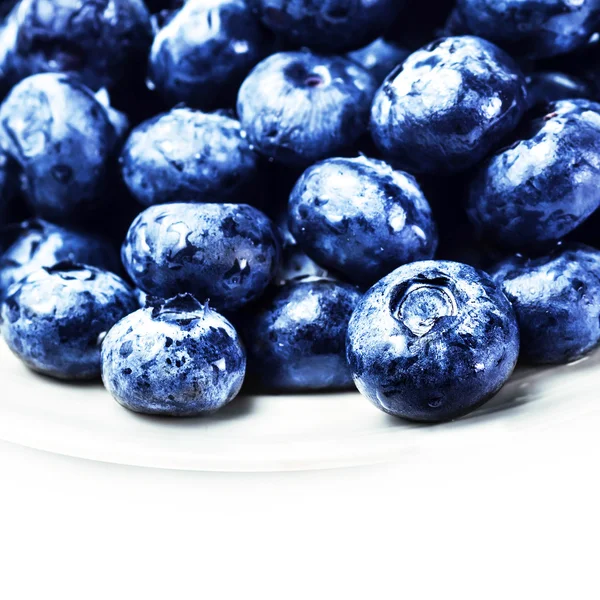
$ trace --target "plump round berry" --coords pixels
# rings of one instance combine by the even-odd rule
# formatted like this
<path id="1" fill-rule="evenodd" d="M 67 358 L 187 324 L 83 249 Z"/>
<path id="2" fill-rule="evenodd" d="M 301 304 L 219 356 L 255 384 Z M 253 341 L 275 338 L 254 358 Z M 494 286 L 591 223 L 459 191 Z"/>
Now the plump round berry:
<path id="1" fill-rule="evenodd" d="M 367 129 L 369 108 L 376 88 L 376 82 L 367 70 L 347 58 L 317 56 L 308 51 L 276 53 L 258 64 L 246 79 L 239 90 L 237 108 L 241 123 L 257 150 L 270 159 L 292 166 L 307 166 L 316 161 L 341 152 L 354 144 Z"/>
<path id="2" fill-rule="evenodd" d="M 120 404 L 131 410 L 142 413 L 183 417 L 211 413 L 221 408 L 235 398 L 243 383 L 246 365 L 245 353 L 235 329 L 225 318 L 188 295 L 183 295 L 132 313 L 113 327 L 102 343 L 102 378 L 107 389 Z"/>
<path id="3" fill-rule="evenodd" d="M 249 322 L 244 330 L 252 372 L 261 386 L 270 391 L 298 391 L 348 388 L 352 386 L 352 376 L 345 359 L 345 336 L 350 317 L 360 298 L 360 293 L 350 285 L 322 279 L 291 282 L 281 288 L 258 312 Z"/>
<path id="4" fill-rule="evenodd" d="M 260 27 L 243 0 L 188 0 L 158 33 L 152 46 L 149 64 L 149 84 L 170 106 L 183 102 L 190 106 L 205 109 L 230 106 L 234 101 L 237 89 L 246 75 L 271 50 L 271 37 Z"/>
<path id="5" fill-rule="evenodd" d="M 329 53 L 342 52 L 358 48 L 371 42 L 385 31 L 404 3 L 404 0 L 324 0 L 317 2 L 310 0 L 248 0 L 249 4 L 265 26 L 283 37 L 288 43 L 297 47 L 307 47 L 320 52 Z"/>
<path id="6" fill-rule="evenodd" d="M 437 234 L 430 207 L 415 179 L 406 173 L 394 170 L 382 161 L 361 157 L 328 159 L 309 168 L 300 179 L 291 194 L 289 208 L 289 226 L 292 234 L 299 244 L 317 263 L 341 273 L 350 281 L 365 286 L 369 286 L 402 264 L 433 257 L 437 244 Z"/>
<path id="7" fill-rule="evenodd" d="M 0 143 L 6 152 L 18 162 L 22 170 L 26 197 L 35 215 L 60 223 L 74 222 L 101 210 L 110 200 L 105 193 L 108 160 L 112 156 L 117 136 L 105 109 L 89 89 L 82 85 L 78 78 L 59 74 L 40 74 L 28 78 L 16 85 L 0 107 Z"/>
<path id="8" fill-rule="evenodd" d="M 529 259 L 521 255 L 511 257 L 498 264 L 492 272 L 494 280 L 503 288 L 504 292 L 513 305 L 519 325 L 521 337 L 521 358 L 533 364 L 565 363 L 577 358 L 598 344 L 600 340 L 600 252 L 590 247 L 579 245 L 569 245 L 557 248 L 553 253 L 539 258 Z"/>
<path id="9" fill-rule="evenodd" d="M 248 205 L 220 204 L 187 204 L 175 203 L 150 207 L 139 215 L 130 228 L 122 250 L 123 264 L 135 284 L 150 295 L 169 298 L 180 293 L 191 293 L 202 301 L 210 299 L 211 304 L 220 310 L 229 311 L 235 310 L 259 297 L 273 278 L 280 263 L 280 244 L 275 226 L 262 212 Z"/>
<path id="10" fill-rule="evenodd" d="M 446 261 L 422 261 L 401 267 L 377 283 L 363 298 L 356 309 L 349 324 L 347 342 L 347 356 L 358 390 L 381 410 L 396 416 L 416 421 L 437 422 L 459 417 L 475 409 L 497 392 L 512 373 L 518 357 L 519 343 L 517 323 L 512 307 L 502 292 L 485 273 L 463 264 Z"/>
<path id="11" fill-rule="evenodd" d="M 382 38 L 378 39 L 364 47 L 349 53 L 347 56 L 368 70 L 373 76 L 378 84 L 382 83 L 391 71 L 399 65 L 410 55 L 410 51 Z"/>
<path id="12" fill-rule="evenodd" d="M 2 233 L 0 245 L 6 246 L 6 251 L 0 255 L 0 301 L 4 298 L 11 285 L 22 280 L 33 272 L 45 267 L 53 267 L 57 262 L 69 261 L 86 264 L 118 273 L 121 269 L 118 253 L 110 242 L 102 238 L 57 226 L 41 220 L 33 219 L 12 227 Z"/>
<path id="13" fill-rule="evenodd" d="M 227 116 L 216 114 L 207 114 L 189 108 L 176 108 L 170 112 L 156 117 L 142 124 L 133 130 L 122 152 L 121 163 L 123 177 L 131 193 L 144 206 L 173 202 L 202 202 L 239 201 L 257 180 L 257 157 L 238 121 Z"/>
<path id="14" fill-rule="evenodd" d="M 10 349 L 30 368 L 41 373 L 61 379 L 90 379 L 100 376 L 100 345 L 103 335 L 118 321 L 139 307 L 132 289 L 122 280 L 114 274 L 92 267 L 63 262 L 51 267 L 39 269 L 11 288 L 2 306 L 1 332 Z"/>
<path id="15" fill-rule="evenodd" d="M 461 21 L 470 33 L 486 38 L 509 50 L 512 54 L 537 59 L 567 53 L 585 45 L 600 23 L 600 0 L 502 0 L 457 0 L 457 6 Z"/>
<path id="16" fill-rule="evenodd" d="M 560 72 L 552 71 L 537 71 L 527 76 L 528 94 L 528 103 L 530 107 L 541 106 L 545 107 L 547 104 L 561 100 L 566 100 L 576 98 L 592 98 L 594 94 L 592 89 L 584 80 L 572 75 Z"/>
<path id="17" fill-rule="evenodd" d="M 402 65 L 390 74 L 375 96 L 371 114 L 371 131 L 375 142 L 382 152 L 399 166 L 412 172 L 446 174 L 465 170 L 477 163 L 509 133 L 515 128 L 526 108 L 526 83 L 522 74 L 512 59 L 500 49 L 485 40 L 470 36 L 441 38 L 409 56 Z"/>
<path id="18" fill-rule="evenodd" d="M 78 73 L 85 84 L 95 90 L 105 87 L 113 87 L 124 80 L 134 64 L 147 55 L 152 39 L 152 28 L 147 8 L 142 0 L 22 0 L 9 17 L 5 28 L 0 34 L 0 46 L 7 46 L 7 54 L 3 67 L 5 76 L 12 84 L 33 74 L 49 72 Z"/>
<path id="19" fill-rule="evenodd" d="M 505 247 L 517 250 L 543 247 L 560 239 L 574 229 L 600 206 L 600 104 L 584 100 L 564 100 L 551 105 L 547 114 L 526 124 L 523 134 L 510 146 L 498 152 L 482 165 L 470 188 L 469 215 L 478 232 L 489 241 Z"/>

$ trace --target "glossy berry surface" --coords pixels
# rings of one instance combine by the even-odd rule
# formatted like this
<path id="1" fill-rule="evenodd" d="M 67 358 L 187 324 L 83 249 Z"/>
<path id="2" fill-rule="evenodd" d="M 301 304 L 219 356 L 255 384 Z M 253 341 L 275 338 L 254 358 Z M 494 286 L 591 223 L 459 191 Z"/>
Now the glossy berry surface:
<path id="1" fill-rule="evenodd" d="M 12 84 L 33 74 L 49 72 L 76 73 L 80 75 L 85 84 L 95 90 L 105 87 L 110 88 L 123 81 L 131 66 L 148 52 L 152 38 L 152 30 L 148 10 L 142 0 L 22 0 L 8 18 L 6 27 L 0 34 L 0 46 L 5 47 L 7 55 L 4 61 L 5 75 Z"/>
<path id="2" fill-rule="evenodd" d="M 347 342 L 347 356 L 358 390 L 381 410 L 396 416 L 416 421 L 435 422 L 457 418 L 477 408 L 499 390 L 513 371 L 519 351 L 519 333 L 513 309 L 499 287 L 483 272 L 462 264 L 446 261 L 421 261 L 401 267 L 373 286 L 358 305 L 349 324 Z"/>
<path id="3" fill-rule="evenodd" d="M 369 43 L 382 34 L 397 14 L 405 0 L 323 0 L 316 2 L 312 0 L 248 0 L 249 4 L 265 26 L 284 37 L 290 45 L 307 47 L 323 53 L 337 53 L 361 47 Z"/>
<path id="4" fill-rule="evenodd" d="M 415 179 L 404 172 L 396 171 L 382 161 L 360 157 L 355 159 L 341 158 L 328 159 L 309 168 L 298 181 L 290 197 L 289 210 L 289 228 L 301 248 L 319 264 L 339 272 L 348 280 L 363 286 L 369 286 L 402 264 L 433 257 L 437 244 L 437 234 L 430 207 Z"/>
<path id="5" fill-rule="evenodd" d="M 71 223 L 88 218 L 108 204 L 109 198 L 104 192 L 108 171 L 108 162 L 113 153 L 118 137 L 105 108 L 77 77 L 58 74 L 40 74 L 28 78 L 16 85 L 0 107 L 0 143 L 6 153 L 17 161 L 22 171 L 26 198 L 35 215 L 59 223 Z"/>
<path id="6" fill-rule="evenodd" d="M 2 306 L 2 334 L 10 349 L 33 370 L 61 379 L 89 379 L 100 376 L 100 345 L 102 337 L 114 324 L 138 307 L 133 291 L 118 277 L 112 273 L 91 267 L 65 262 L 33 272 L 19 284 L 11 288 Z"/>
<path id="7" fill-rule="evenodd" d="M 248 72 L 263 58 L 268 55 L 272 44 L 270 35 L 262 29 L 243 0 L 188 0 L 184 5 L 165 25 L 158 33 L 154 41 L 150 55 L 148 72 L 150 85 L 163 99 L 170 106 L 183 102 L 190 106 L 205 109 L 231 106 L 234 102 L 237 89 Z"/>
<path id="8" fill-rule="evenodd" d="M 409 56 L 411 52 L 405 48 L 399 46 L 383 38 L 378 39 L 364 47 L 349 53 L 347 56 L 368 70 L 374 77 L 379 85 L 382 83 L 391 71 L 399 65 Z"/>
<path id="9" fill-rule="evenodd" d="M 418 173 L 448 174 L 466 170 L 486 156 L 518 123 L 526 108 L 526 83 L 522 74 L 512 59 L 500 49 L 485 40 L 470 36 L 441 38 L 408 57 L 403 64 L 390 74 L 375 96 L 371 112 L 371 131 L 375 142 L 383 154 L 401 168 Z"/>
<path id="10" fill-rule="evenodd" d="M 581 245 L 567 245 L 558 248 L 550 255 L 532 259 L 517 255 L 499 263 L 493 271 L 493 276 L 513 305 L 519 325 L 521 337 L 521 359 L 532 364 L 564 363 L 576 359 L 598 344 L 600 340 L 600 251 Z"/>
<path id="11" fill-rule="evenodd" d="M 246 365 L 245 353 L 235 330 L 226 319 L 208 307 L 202 305 L 188 294 L 134 312 L 118 323 L 107 335 L 102 346 L 102 378 L 107 389 L 120 404 L 131 410 L 142 413 L 172 416 L 196 416 L 214 412 L 235 398 L 243 383 Z"/>
<path id="12" fill-rule="evenodd" d="M 457 6 L 461 21 L 470 33 L 486 38 L 504 47 L 516 56 L 524 56 L 532 58 L 542 58 L 570 52 L 585 45 L 600 23 L 600 0 L 505 0 L 501 2 L 497 0 L 457 0 Z"/>
<path id="13" fill-rule="evenodd" d="M 176 108 L 168 113 L 158 116 L 142 124 L 132 131 L 122 152 L 121 165 L 123 178 L 133 196 L 144 206 L 173 202 L 198 202 L 245 201 L 258 174 L 258 159 L 238 121 L 225 115 L 209 114 L 186 108 Z"/>
<path id="14" fill-rule="evenodd" d="M 136 285 L 150 295 L 169 298 L 180 293 L 190 293 L 203 301 L 210 299 L 211 306 L 224 311 L 236 310 L 260 296 L 274 277 L 280 262 L 280 247 L 279 236 L 274 225 L 263 213 L 248 205 L 218 204 L 187 204 L 176 203 L 151 207 L 139 215 L 130 228 L 122 250 L 123 262 L 128 273 Z"/>
<path id="15" fill-rule="evenodd" d="M 116 249 L 105 239 L 58 226 L 41 220 L 33 219 L 14 226 L 2 233 L 2 239 L 7 250 L 0 257 L 0 300 L 4 297 L 12 284 L 20 281 L 32 273 L 44 267 L 51 267 L 60 262 L 67 261 L 82 263 L 115 272 L 120 272 L 120 262 Z"/>
<path id="16" fill-rule="evenodd" d="M 352 377 L 345 358 L 345 336 L 350 317 L 360 298 L 360 293 L 350 285 L 322 279 L 292 282 L 279 289 L 250 321 L 245 329 L 244 337 L 247 345 L 252 373 L 261 387 L 273 391 L 300 391 L 348 388 L 352 386 Z"/>
<path id="17" fill-rule="evenodd" d="M 469 215 L 478 232 L 488 240 L 502 246 L 518 250 L 544 247 L 560 239 L 577 227 L 600 206 L 600 163 L 597 156 L 600 151 L 600 105 L 586 100 L 564 100 L 549 106 L 547 114 L 526 124 L 523 134 L 510 146 L 498 152 L 481 166 L 471 186 L 469 208 Z"/>
<path id="18" fill-rule="evenodd" d="M 306 166 L 316 161 L 350 148 L 367 129 L 369 109 L 376 87 L 376 82 L 367 71 L 351 60 L 334 56 L 326 57 L 315 55 L 308 51 L 275 53 L 257 65 L 244 82 L 239 91 L 237 109 L 242 125 L 256 149 L 269 159 L 291 166 Z"/>

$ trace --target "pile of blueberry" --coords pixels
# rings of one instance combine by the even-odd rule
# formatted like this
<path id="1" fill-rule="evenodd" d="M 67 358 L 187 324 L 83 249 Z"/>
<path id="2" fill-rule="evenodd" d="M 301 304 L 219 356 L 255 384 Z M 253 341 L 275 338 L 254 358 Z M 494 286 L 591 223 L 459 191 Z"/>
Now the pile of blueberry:
<path id="1" fill-rule="evenodd" d="M 558 364 L 576 360 L 600 343 L 600 250 L 600 133 L 600 0 L 239 0 L 5 0 L 0 7 L 0 328 L 6 344 L 31 369 L 66 381 L 102 377 L 107 390 L 125 407 L 143 413 L 189 416 L 213 412 L 233 400 L 242 387 L 274 393 L 356 388 L 378 407 L 395 416 L 432 423 L 462 416 L 485 402 L 504 385 L 517 363 Z"/>

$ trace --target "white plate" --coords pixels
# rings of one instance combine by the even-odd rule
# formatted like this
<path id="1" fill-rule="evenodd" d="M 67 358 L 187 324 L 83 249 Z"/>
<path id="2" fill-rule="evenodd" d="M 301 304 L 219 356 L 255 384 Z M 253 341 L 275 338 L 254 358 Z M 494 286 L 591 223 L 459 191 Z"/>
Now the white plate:
<path id="1" fill-rule="evenodd" d="M 543 444 L 552 444 L 564 428 L 575 428 L 583 424 L 597 432 L 600 428 L 600 351 L 574 364 L 556 368 L 518 371 L 499 395 L 477 412 L 456 422 L 433 426 L 422 426 L 401 421 L 383 414 L 357 393 L 240 397 L 214 417 L 178 420 L 136 415 L 119 406 L 99 384 L 65 384 L 32 373 L 19 362 L 0 340 L 0 439 L 35 448 L 72 456 L 130 465 L 193 470 L 228 471 L 266 471 L 314 469 L 371 464 L 395 460 L 410 459 L 417 453 L 428 460 L 438 456 L 477 452 L 489 445 L 502 445 L 514 453 L 531 447 L 533 439 L 543 452 Z"/>

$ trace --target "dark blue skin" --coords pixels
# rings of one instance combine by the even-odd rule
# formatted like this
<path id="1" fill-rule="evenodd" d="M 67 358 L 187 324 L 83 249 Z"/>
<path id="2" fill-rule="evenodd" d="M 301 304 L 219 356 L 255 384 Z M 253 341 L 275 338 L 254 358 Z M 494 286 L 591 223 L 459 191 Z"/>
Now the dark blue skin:
<path id="1" fill-rule="evenodd" d="M 401 267 L 373 286 L 358 305 L 349 324 L 347 340 L 347 358 L 359 391 L 384 412 L 413 421 L 440 422 L 460 417 L 479 407 L 502 387 L 513 371 L 519 352 L 519 335 L 514 311 L 499 287 L 483 272 L 460 263 L 445 261 L 421 261 Z"/>
<path id="2" fill-rule="evenodd" d="M 374 77 L 379 85 L 381 84 L 392 70 L 400 64 L 410 55 L 410 51 L 382 38 L 379 38 L 370 44 L 358 50 L 348 53 L 348 57 L 367 69 Z"/>
<path id="3" fill-rule="evenodd" d="M 338 154 L 352 146 L 367 129 L 369 109 L 376 87 L 376 81 L 370 73 L 349 59 L 335 56 L 326 57 L 315 55 L 308 51 L 275 53 L 263 61 L 251 72 L 239 90 L 237 109 L 242 125 L 256 149 L 270 160 L 290 166 L 305 167 L 321 159 Z"/>
<path id="4" fill-rule="evenodd" d="M 526 82 L 521 72 L 510 57 L 490 42 L 470 36 L 441 38 L 413 54 L 396 70 L 390 74 L 375 96 L 371 114 L 371 133 L 376 144 L 384 155 L 398 166 L 411 172 L 439 174 L 450 174 L 466 170 L 476 164 L 516 127 L 526 108 Z"/>
<path id="5" fill-rule="evenodd" d="M 175 203 L 151 207 L 140 214 L 132 224 L 122 249 L 122 260 L 129 275 L 137 286 L 151 295 L 166 298 L 182 293 L 190 293 L 203 301 L 210 299 L 211 306 L 223 311 L 235 311 L 259 297 L 273 279 L 280 263 L 280 241 L 275 225 L 259 210 L 244 204 L 190 204 Z"/>
<path id="6" fill-rule="evenodd" d="M 188 0 L 185 4 L 156 35 L 150 55 L 148 75 L 150 88 L 156 91 L 167 105 L 172 106 L 182 102 L 188 105 L 205 110 L 221 107 L 228 107 L 234 103 L 237 90 L 246 75 L 260 60 L 269 54 L 272 48 L 272 40 L 270 34 L 260 26 L 243 0 Z"/>
<path id="7" fill-rule="evenodd" d="M 0 34 L 0 45 L 5 55 L 0 60 L 5 74 L 11 85 L 33 74 L 49 72 L 78 73 L 86 85 L 95 90 L 105 87 L 111 88 L 125 80 L 132 65 L 148 53 L 152 39 L 152 29 L 149 14 L 143 0 L 22 0 L 7 20 L 6 27 Z"/>
<path id="8" fill-rule="evenodd" d="M 565 73 L 550 71 L 538 71 L 527 76 L 528 92 L 528 102 L 531 107 L 538 106 L 544 106 L 553 102 L 575 98 L 593 98 L 594 93 L 590 85 L 583 80 L 575 76 Z"/>
<path id="9" fill-rule="evenodd" d="M 597 158 L 600 151 L 600 104 L 584 100 L 565 100 L 550 105 L 545 116 L 527 123 L 522 133 L 512 145 L 498 152 L 481 166 L 471 185 L 469 207 L 469 216 L 478 233 L 488 241 L 512 250 L 542 249 L 551 245 L 575 229 L 600 206 L 600 165 Z"/>
<path id="10" fill-rule="evenodd" d="M 102 238 L 58 226 L 41 220 L 33 219 L 22 223 L 0 233 L 0 246 L 6 246 L 6 251 L 0 255 L 0 301 L 4 298 L 11 285 L 20 281 L 32 273 L 44 267 L 53 267 L 57 262 L 68 261 L 86 264 L 118 273 L 122 271 L 117 251 L 110 242 Z"/>
<path id="11" fill-rule="evenodd" d="M 320 280 L 291 282 L 280 289 L 249 321 L 245 329 L 245 339 L 247 346 L 251 371 L 262 389 L 275 392 L 345 389 L 352 387 L 352 377 L 345 359 L 345 336 L 350 317 L 360 298 L 360 293 L 350 285 L 324 279 Z"/>
<path id="12" fill-rule="evenodd" d="M 505 48 L 515 56 L 523 56 L 536 59 L 568 53 L 585 45 L 600 23 L 600 0 L 507 0 L 500 2 L 496 0 L 457 0 L 457 8 L 462 22 L 470 33 L 483 37 Z"/>
<path id="13" fill-rule="evenodd" d="M 237 120 L 220 114 L 207 114 L 189 108 L 176 108 L 168 113 L 158 116 L 142 124 L 132 132 L 123 150 L 121 157 L 122 175 L 132 195 L 144 206 L 173 202 L 199 202 L 244 201 L 258 177 L 258 156 L 248 142 L 247 137 Z"/>
<path id="14" fill-rule="evenodd" d="M 309 168 L 300 179 L 291 194 L 289 205 L 289 225 L 291 233 L 305 252 L 319 264 L 339 272 L 348 280 L 366 288 L 402 264 L 432 258 L 437 246 L 437 233 L 429 204 L 413 177 L 403 172 L 394 170 L 384 162 L 363 157 L 353 159 L 341 158 L 328 159 Z"/>
<path id="15" fill-rule="evenodd" d="M 202 305 L 190 295 L 183 295 L 134 312 L 118 323 L 107 335 L 102 346 L 102 376 L 106 388 L 121 405 L 136 412 L 157 415 L 188 417 L 213 413 L 235 398 L 243 383 L 246 365 L 245 352 L 234 328 L 226 319 L 208 307 Z"/>
<path id="16" fill-rule="evenodd" d="M 78 223 L 101 211 L 109 204 L 110 194 L 105 192 L 109 161 L 113 155 L 118 135 L 103 104 L 76 77 L 57 74 L 40 74 L 28 78 L 16 85 L 0 107 L 0 143 L 6 153 L 16 160 L 23 172 L 24 192 L 32 212 L 37 216 L 59 223 Z"/>
<path id="17" fill-rule="evenodd" d="M 540 258 L 530 259 L 520 255 L 513 256 L 498 264 L 492 272 L 496 282 L 503 287 L 504 292 L 513 305 L 519 325 L 521 337 L 521 360 L 534 364 L 561 364 L 577 359 L 598 344 L 600 340 L 600 252 L 588 246 L 572 244 L 558 247 L 553 253 Z"/>
<path id="18" fill-rule="evenodd" d="M 368 44 L 381 35 L 393 20 L 404 3 L 403 0 L 326 0 L 248 0 L 249 5 L 264 25 L 284 38 L 289 45 L 296 47 L 307 47 L 319 52 L 328 53 L 339 53 L 355 49 Z"/>
<path id="19" fill-rule="evenodd" d="M 2 306 L 2 321 L 0 329 L 8 346 L 27 366 L 36 371 L 57 378 L 71 380 L 97 378 L 101 373 L 100 345 L 103 336 L 114 324 L 139 307 L 133 291 L 122 279 L 112 273 L 91 267 L 64 262 L 51 267 L 43 268 L 32 273 L 18 285 L 11 289 Z"/>

